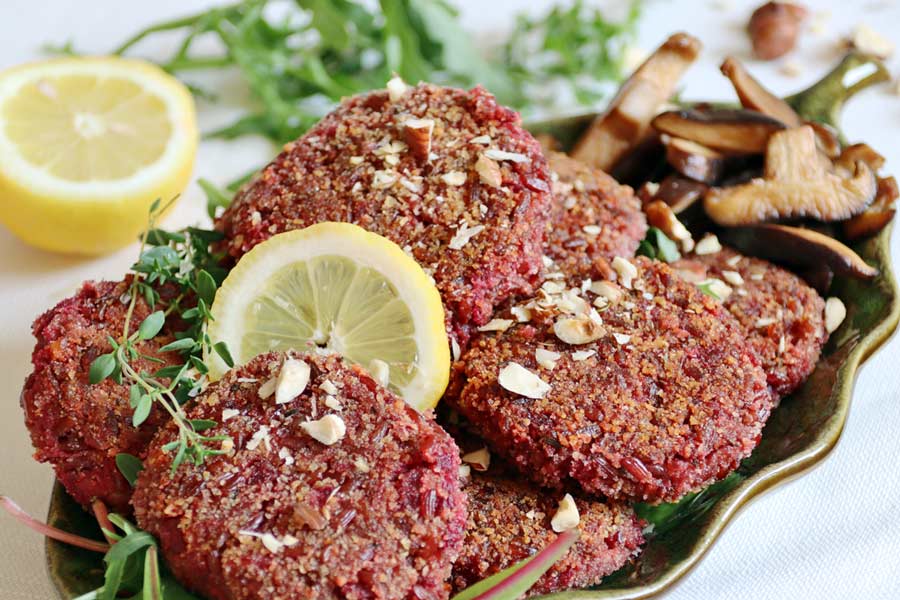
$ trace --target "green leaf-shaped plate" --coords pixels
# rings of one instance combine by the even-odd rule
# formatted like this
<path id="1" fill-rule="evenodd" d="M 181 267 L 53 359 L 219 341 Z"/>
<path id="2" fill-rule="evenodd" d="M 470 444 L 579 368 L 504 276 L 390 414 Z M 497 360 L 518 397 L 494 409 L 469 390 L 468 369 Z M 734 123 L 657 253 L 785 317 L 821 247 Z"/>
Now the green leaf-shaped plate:
<path id="1" fill-rule="evenodd" d="M 859 365 L 887 339 L 897 326 L 900 310 L 897 285 L 890 265 L 890 225 L 876 236 L 852 246 L 868 263 L 878 268 L 881 275 L 869 282 L 836 277 L 831 293 L 842 298 L 848 310 L 844 323 L 831 337 L 813 374 L 801 389 L 781 402 L 766 425 L 760 445 L 735 473 L 724 480 L 675 504 L 637 507 L 642 516 L 655 526 L 641 555 L 633 562 L 608 578 L 596 589 L 564 592 L 546 596 L 560 600 L 632 600 L 654 596 L 672 585 L 699 561 L 736 513 L 750 500 L 765 491 L 812 468 L 826 456 L 837 443 L 849 411 L 855 377 Z M 852 54 L 813 88 L 788 99 L 804 116 L 833 123 L 843 101 L 861 88 L 884 77 L 883 67 L 877 62 Z M 49 573 L 62 598 L 71 598 L 100 586 L 103 574 L 102 556 L 48 540 L 46 550 Z M 51 525 L 85 536 L 102 539 L 96 523 L 56 484 L 53 491 L 48 520 Z M 565 145 L 572 143 L 594 115 L 583 116 L 535 124 L 530 128 L 537 133 L 551 133 Z"/>

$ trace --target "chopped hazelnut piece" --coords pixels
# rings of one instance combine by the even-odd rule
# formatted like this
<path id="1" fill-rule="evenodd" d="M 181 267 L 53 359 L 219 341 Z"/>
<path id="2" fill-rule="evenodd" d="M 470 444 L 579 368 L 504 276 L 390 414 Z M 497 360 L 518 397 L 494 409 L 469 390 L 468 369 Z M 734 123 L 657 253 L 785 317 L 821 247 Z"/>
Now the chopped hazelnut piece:
<path id="1" fill-rule="evenodd" d="M 514 322 L 510 319 L 494 318 L 484 325 L 478 328 L 478 332 L 485 332 L 498 331 L 502 332 L 507 330 Z"/>
<path id="2" fill-rule="evenodd" d="M 725 270 L 721 273 L 726 282 L 734 286 L 740 286 L 744 284 L 744 280 L 738 271 Z"/>
<path id="3" fill-rule="evenodd" d="M 289 466 L 294 464 L 295 460 L 289 449 L 285 447 L 283 447 L 279 450 L 278 457 L 281 458 L 285 464 Z"/>
<path id="4" fill-rule="evenodd" d="M 275 393 L 276 386 L 277 382 L 277 377 L 273 377 L 265 382 L 260 386 L 258 390 L 258 394 L 261 399 L 266 399 Z"/>
<path id="5" fill-rule="evenodd" d="M 612 335 L 618 344 L 623 345 L 627 344 L 631 339 L 631 335 L 618 333 L 613 333 Z"/>
<path id="6" fill-rule="evenodd" d="M 577 362 L 583 361 L 587 359 L 596 354 L 596 350 L 583 350 L 581 351 L 576 351 L 572 353 L 572 357 L 574 361 L 579 361 Z"/>
<path id="7" fill-rule="evenodd" d="M 490 462 L 490 451 L 485 447 L 480 449 L 463 455 L 461 461 L 470 465 L 477 471 L 485 471 L 489 468 Z"/>
<path id="8" fill-rule="evenodd" d="M 511 312 L 518 322 L 522 323 L 530 321 L 532 317 L 532 313 L 530 308 L 526 306 L 522 305 L 518 305 L 511 308 Z"/>
<path id="9" fill-rule="evenodd" d="M 456 187 L 461 186 L 465 183 L 467 178 L 465 173 L 458 171 L 452 171 L 442 175 L 441 178 L 447 185 Z"/>
<path id="10" fill-rule="evenodd" d="M 566 343 L 572 345 L 576 345 L 585 344 L 596 340 L 602 337 L 606 333 L 601 323 L 587 315 L 581 315 L 574 317 L 566 317 L 558 319 L 554 324 L 553 329 L 557 338 Z"/>
<path id="11" fill-rule="evenodd" d="M 372 185 L 377 189 L 381 189 L 391 187 L 397 180 L 397 176 L 393 171 L 383 170 L 376 170 L 373 175 L 373 180 Z"/>
<path id="12" fill-rule="evenodd" d="M 240 411 L 233 409 L 224 409 L 221 414 L 221 418 L 223 422 L 228 420 L 240 414 Z"/>
<path id="13" fill-rule="evenodd" d="M 377 359 L 373 359 L 370 364 L 369 367 L 370 372 L 379 384 L 385 387 L 389 384 L 390 374 L 390 369 L 388 364 L 384 361 Z"/>
<path id="14" fill-rule="evenodd" d="M 627 289 L 631 289 L 633 279 L 638 276 L 638 271 L 636 266 L 627 260 L 620 256 L 616 256 L 612 262 L 612 267 L 618 275 L 620 284 Z"/>
<path id="15" fill-rule="evenodd" d="M 698 283 L 697 286 L 702 292 L 715 298 L 721 301 L 726 300 L 734 290 L 721 280 L 714 278 L 710 278 Z"/>
<path id="16" fill-rule="evenodd" d="M 718 239 L 714 234 L 710 234 L 701 239 L 696 245 L 694 251 L 698 255 L 706 255 L 718 253 L 723 249 Z"/>
<path id="17" fill-rule="evenodd" d="M 623 297 L 624 293 L 615 283 L 607 281 L 598 281 L 592 283 L 589 290 L 598 296 L 606 299 L 611 303 L 616 303 Z"/>
<path id="18" fill-rule="evenodd" d="M 271 439 L 269 434 L 269 430 L 267 426 L 261 426 L 252 436 L 246 445 L 247 449 L 252 451 L 257 449 L 261 443 L 264 443 L 267 450 L 271 450 Z"/>
<path id="19" fill-rule="evenodd" d="M 432 137 L 435 124 L 434 120 L 430 119 L 410 119 L 404 122 L 404 130 L 405 140 L 413 155 L 419 162 L 428 162 L 430 158 L 432 143 Z"/>
<path id="20" fill-rule="evenodd" d="M 826 330 L 829 334 L 837 330 L 844 320 L 846 316 L 846 307 L 839 297 L 830 297 L 826 300 L 825 307 L 825 324 Z"/>
<path id="21" fill-rule="evenodd" d="M 487 158 L 498 161 L 507 161 L 521 163 L 531 162 L 529 158 L 523 154 L 510 152 L 494 149 L 489 149 L 484 152 L 484 154 Z"/>
<path id="22" fill-rule="evenodd" d="M 770 317 L 760 318 L 755 322 L 755 328 L 764 328 L 776 323 L 778 321 L 774 318 Z"/>
<path id="23" fill-rule="evenodd" d="M 326 379 L 321 382 L 320 387 L 326 394 L 333 395 L 338 395 L 339 391 L 336 385 L 331 381 Z"/>
<path id="24" fill-rule="evenodd" d="M 554 532 L 560 533 L 576 528 L 580 522 L 580 516 L 573 497 L 568 493 L 560 500 L 557 511 L 551 519 L 551 526 Z"/>
<path id="25" fill-rule="evenodd" d="M 581 228 L 583 232 L 589 235 L 596 236 L 602 234 L 602 228 L 597 225 L 586 225 Z"/>
<path id="26" fill-rule="evenodd" d="M 550 385 L 545 382 L 538 376 L 524 367 L 514 362 L 510 362 L 499 371 L 498 380 L 499 385 L 509 391 L 522 396 L 533 399 L 542 399 L 550 390 Z"/>
<path id="27" fill-rule="evenodd" d="M 301 394 L 307 387 L 310 377 L 310 367 L 305 361 L 289 358 L 284 361 L 277 379 L 275 393 L 275 400 L 276 404 L 284 404 L 291 401 Z"/>
<path id="28" fill-rule="evenodd" d="M 404 82 L 402 78 L 396 75 L 388 81 L 386 85 L 390 101 L 395 102 L 401 99 L 406 94 L 410 87 Z"/>
<path id="29" fill-rule="evenodd" d="M 300 425 L 309 435 L 321 443 L 328 445 L 332 445 L 342 439 L 346 433 L 346 427 L 344 422 L 338 415 L 329 414 L 317 420 L 304 422 Z"/>
<path id="30" fill-rule="evenodd" d="M 325 406 L 333 410 L 341 411 L 343 408 L 340 402 L 336 396 L 331 395 L 327 395 L 324 402 Z"/>
<path id="31" fill-rule="evenodd" d="M 470 228 L 467 223 L 462 223 L 458 228 L 456 232 L 448 244 L 450 249 L 458 250 L 464 247 L 470 239 L 482 232 L 486 227 L 482 225 L 477 225 Z"/>
<path id="32" fill-rule="evenodd" d="M 535 351 L 535 359 L 540 366 L 550 370 L 554 369 L 557 361 L 562 357 L 560 353 L 542 348 L 537 348 Z"/>
<path id="33" fill-rule="evenodd" d="M 502 174 L 499 164 L 484 154 L 481 154 L 476 162 L 475 169 L 479 176 L 481 181 L 487 185 L 498 189 L 503 183 Z"/>

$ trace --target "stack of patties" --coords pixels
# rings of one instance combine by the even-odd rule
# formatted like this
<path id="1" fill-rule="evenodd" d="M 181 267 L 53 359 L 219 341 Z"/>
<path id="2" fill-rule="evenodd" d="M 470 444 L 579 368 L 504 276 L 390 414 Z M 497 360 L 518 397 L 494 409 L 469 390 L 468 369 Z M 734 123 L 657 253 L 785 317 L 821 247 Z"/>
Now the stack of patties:
<path id="1" fill-rule="evenodd" d="M 141 428 L 131 426 L 126 389 L 113 381 L 88 389 L 88 368 L 122 318 L 124 284 L 90 286 L 37 321 L 35 367 L 23 398 L 38 457 L 52 463 L 68 491 L 85 506 L 98 497 L 126 513 L 131 490 L 120 476 L 105 478 L 85 465 L 99 456 L 107 472 L 120 451 L 146 459 L 133 504 L 139 524 L 159 538 L 164 556 L 181 581 L 210 598 L 365 597 L 439 599 L 532 555 L 570 528 L 581 529 L 579 542 L 536 584 L 532 594 L 595 585 L 636 555 L 644 538 L 632 502 L 670 502 L 726 476 L 753 450 L 775 401 L 805 380 L 825 340 L 821 299 L 795 277 L 767 263 L 713 247 L 674 266 L 634 255 L 648 227 L 632 189 L 559 153 L 546 156 L 515 114 L 480 88 L 466 91 L 421 84 L 412 88 L 395 78 L 387 89 L 349 98 L 251 180 L 215 224 L 232 262 L 277 233 L 328 221 L 350 222 L 389 238 L 411 255 L 432 278 L 442 298 L 455 362 L 442 419 L 416 412 L 362 369 L 314 352 L 265 354 L 228 374 L 185 406 L 191 418 L 214 420 L 235 446 L 196 469 L 171 472 L 164 450 L 178 432 L 155 412 Z M 289 401 L 303 399 L 296 410 L 271 402 L 272 381 L 302 381 Z M 734 292 L 723 302 L 704 294 L 694 282 L 720 276 Z M 143 350 L 155 356 L 166 337 Z M 135 319 L 150 311 L 138 301 Z"/>

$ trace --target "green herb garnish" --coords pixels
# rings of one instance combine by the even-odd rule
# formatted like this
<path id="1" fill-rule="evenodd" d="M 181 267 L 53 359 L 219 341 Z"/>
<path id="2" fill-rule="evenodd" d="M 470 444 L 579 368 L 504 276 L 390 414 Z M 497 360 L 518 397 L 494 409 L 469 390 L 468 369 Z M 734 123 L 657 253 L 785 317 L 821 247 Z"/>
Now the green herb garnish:
<path id="1" fill-rule="evenodd" d="M 382 87 L 394 72 L 410 82 L 426 81 L 457 86 L 485 85 L 503 103 L 526 113 L 551 105 L 558 110 L 593 105 L 612 91 L 603 85 L 619 81 L 626 42 L 632 38 L 639 12 L 639 3 L 634 0 L 623 24 L 607 20 L 601 11 L 578 0 L 569 8 L 555 8 L 540 18 L 517 17 L 511 37 L 481 51 L 460 24 L 457 11 L 445 0 L 381 0 L 376 4 L 350 0 L 245 0 L 150 26 L 134 34 L 113 51 L 118 55 L 133 52 L 139 43 L 157 34 L 178 35 L 175 51 L 158 64 L 167 71 L 185 78 L 196 70 L 237 68 L 257 103 L 257 109 L 209 135 L 228 138 L 257 133 L 280 144 L 295 139 L 330 110 L 343 97 Z M 215 99 L 213 94 L 187 82 L 192 91 L 200 97 Z M 222 50 L 210 55 L 208 38 L 214 38 Z M 571 96 L 575 106 L 559 106 L 561 94 Z M 55 48 L 58 52 L 75 53 L 70 43 Z M 572 93 L 560 94 L 560 86 L 567 87 Z"/>
<path id="2" fill-rule="evenodd" d="M 649 227 L 645 239 L 640 242 L 637 252 L 638 255 L 642 255 L 652 259 L 660 260 L 669 263 L 678 260 L 681 256 L 676 243 L 665 235 L 661 230 L 655 227 Z"/>
<path id="3" fill-rule="evenodd" d="M 215 352 L 231 367 L 233 361 L 224 343 L 212 344 L 205 330 L 211 318 L 210 308 L 219 285 L 226 275 L 226 270 L 219 266 L 220 257 L 210 252 L 210 245 L 222 237 L 216 232 L 192 228 L 171 232 L 155 228 L 156 219 L 164 210 L 157 201 L 151 206 L 149 226 L 142 238 L 139 259 L 132 267 L 133 275 L 129 292 L 130 300 L 120 338 L 109 337 L 110 351 L 95 358 L 90 365 L 89 380 L 94 385 L 108 378 L 128 385 L 133 426 L 138 427 L 147 419 L 154 404 L 161 406 L 178 426 L 178 439 L 163 447 L 167 452 L 174 452 L 173 471 L 186 461 L 200 465 L 207 456 L 223 453 L 219 446 L 228 436 L 206 436 L 200 434 L 215 423 L 190 421 L 182 406 L 202 389 L 208 370 L 203 358 Z M 176 340 L 161 347 L 160 352 L 180 352 L 183 363 L 164 367 L 153 373 L 138 371 L 132 364 L 139 359 L 160 363 L 158 358 L 140 353 L 139 343 L 156 338 L 170 315 L 176 315 L 186 326 L 175 335 Z M 116 456 L 117 467 L 132 484 L 140 468 L 138 458 L 125 454 Z M 160 306 L 132 330 L 132 317 L 139 295 L 152 308 Z M 161 286 L 174 287 L 175 297 L 162 301 L 159 291 Z"/>

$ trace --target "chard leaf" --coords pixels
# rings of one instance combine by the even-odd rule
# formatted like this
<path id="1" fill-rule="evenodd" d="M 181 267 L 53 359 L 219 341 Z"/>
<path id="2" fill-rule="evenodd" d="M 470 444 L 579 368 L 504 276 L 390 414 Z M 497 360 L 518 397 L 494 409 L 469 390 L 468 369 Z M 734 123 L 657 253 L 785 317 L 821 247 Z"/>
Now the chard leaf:
<path id="1" fill-rule="evenodd" d="M 529 590 L 539 578 L 567 553 L 570 547 L 578 540 L 580 533 L 576 528 L 559 534 L 556 539 L 543 549 L 534 555 L 464 590 L 450 600 L 516 600 Z"/>

